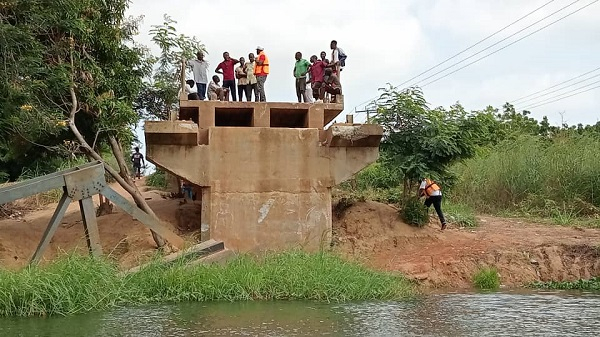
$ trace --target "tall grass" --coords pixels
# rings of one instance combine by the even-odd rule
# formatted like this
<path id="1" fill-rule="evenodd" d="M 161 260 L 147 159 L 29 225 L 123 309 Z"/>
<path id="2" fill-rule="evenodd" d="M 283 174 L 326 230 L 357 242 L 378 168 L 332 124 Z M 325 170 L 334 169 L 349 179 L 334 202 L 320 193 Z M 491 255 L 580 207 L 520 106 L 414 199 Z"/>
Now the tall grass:
<path id="1" fill-rule="evenodd" d="M 477 271 L 473 277 L 473 283 L 476 288 L 484 290 L 494 290 L 499 288 L 500 284 L 500 280 L 497 269 L 493 267 L 483 267 Z"/>
<path id="2" fill-rule="evenodd" d="M 503 143 L 486 154 L 480 155 L 455 167 L 455 171 L 460 178 L 459 182 L 452 189 L 452 200 L 469 205 L 480 211 L 493 213 L 510 210 L 533 215 L 551 217 L 559 215 L 580 216 L 598 214 L 600 206 L 600 138 L 570 136 L 549 140 L 536 137 L 523 137 Z"/>
<path id="3" fill-rule="evenodd" d="M 329 253 L 310 254 L 294 251 L 280 254 L 270 254 L 260 257 L 240 256 L 225 265 L 214 264 L 189 266 L 182 262 L 169 265 L 155 262 L 135 273 L 127 275 L 119 274 L 117 267 L 109 261 L 74 255 L 66 257 L 45 267 L 32 267 L 19 271 L 0 271 L 0 316 L 67 315 L 118 306 L 158 302 L 272 300 L 311 300 L 331 302 L 383 299 L 400 299 L 413 294 L 414 289 L 411 283 L 403 277 L 373 271 Z"/>

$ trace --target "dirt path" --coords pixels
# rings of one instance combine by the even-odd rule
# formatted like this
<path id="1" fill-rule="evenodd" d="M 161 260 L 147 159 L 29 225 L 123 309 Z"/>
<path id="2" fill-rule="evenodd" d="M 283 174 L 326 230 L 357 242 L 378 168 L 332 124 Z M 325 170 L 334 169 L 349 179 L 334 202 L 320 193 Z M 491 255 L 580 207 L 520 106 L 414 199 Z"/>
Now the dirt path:
<path id="1" fill-rule="evenodd" d="M 396 210 L 390 206 L 374 202 L 357 203 L 333 222 L 337 248 L 347 255 L 358 259 L 377 269 L 400 272 L 431 287 L 467 288 L 471 286 L 472 275 L 482 266 L 494 266 L 498 268 L 502 284 L 509 286 L 523 285 L 536 280 L 573 280 L 600 275 L 600 229 L 578 229 L 527 223 L 517 220 L 488 217 L 480 217 L 481 226 L 476 229 L 461 229 L 451 226 L 443 233 L 434 222 L 423 228 L 416 228 L 406 225 L 398 219 Z"/>

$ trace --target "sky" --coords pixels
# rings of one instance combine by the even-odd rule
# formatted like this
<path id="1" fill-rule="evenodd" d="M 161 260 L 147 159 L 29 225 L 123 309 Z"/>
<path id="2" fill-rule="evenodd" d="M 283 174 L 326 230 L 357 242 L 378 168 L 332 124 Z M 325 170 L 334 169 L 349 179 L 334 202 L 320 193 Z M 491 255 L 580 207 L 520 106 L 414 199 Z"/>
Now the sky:
<path id="1" fill-rule="evenodd" d="M 489 105 L 499 108 L 505 103 L 542 90 L 600 67 L 600 3 L 595 0 L 383 0 L 330 0 L 323 2 L 306 2 L 286 0 L 210 0 L 133 0 L 127 15 L 144 16 L 137 40 L 158 53 L 149 36 L 150 26 L 161 24 L 165 13 L 177 21 L 176 27 L 179 33 L 197 37 L 207 47 L 210 76 L 227 50 L 235 59 L 254 51 L 257 45 L 264 47 L 272 66 L 266 85 L 267 101 L 296 101 L 293 73 L 295 51 L 300 51 L 306 59 L 323 51 L 330 55 L 329 42 L 334 38 L 348 56 L 345 69 L 341 74 L 346 110 L 337 120 L 342 121 L 344 114 L 362 110 L 366 103 L 380 95 L 378 89 L 390 84 L 399 85 L 483 39 L 537 8 L 549 2 L 546 6 L 488 40 L 430 72 L 406 84 L 424 84 L 518 39 L 586 5 L 590 6 L 464 69 L 423 87 L 425 97 L 432 107 L 442 106 L 447 107 L 459 101 L 467 110 L 480 110 Z M 551 124 L 594 124 L 600 120 L 600 87 L 582 94 L 531 109 L 533 118 L 548 116 Z M 594 82 L 600 80 L 599 76 L 592 79 L 536 99 L 515 104 L 517 108 L 566 96 L 561 94 L 581 87 L 581 91 L 595 87 Z M 421 80 L 505 38 L 522 29 L 521 33 L 462 63 L 425 81 Z M 570 4 L 571 6 L 529 28 L 523 28 Z M 565 85 L 569 85 L 600 73 L 600 69 Z M 355 121 L 364 120 L 364 114 L 357 114 Z"/>

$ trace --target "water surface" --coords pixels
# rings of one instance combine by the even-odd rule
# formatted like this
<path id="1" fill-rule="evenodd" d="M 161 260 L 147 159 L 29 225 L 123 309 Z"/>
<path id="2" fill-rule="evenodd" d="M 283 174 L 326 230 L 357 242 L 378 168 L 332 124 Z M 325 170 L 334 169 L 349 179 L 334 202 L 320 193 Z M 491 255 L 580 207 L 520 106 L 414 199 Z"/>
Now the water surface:
<path id="1" fill-rule="evenodd" d="M 105 312 L 66 317 L 36 318 L 0 318 L 0 336 L 181 336 L 420 336 L 598 336 L 600 332 L 600 294 L 555 292 L 502 292 L 482 294 L 436 294 L 413 300 L 400 302 L 376 302 L 333 304 L 302 302 L 191 303 L 122 308 Z"/>

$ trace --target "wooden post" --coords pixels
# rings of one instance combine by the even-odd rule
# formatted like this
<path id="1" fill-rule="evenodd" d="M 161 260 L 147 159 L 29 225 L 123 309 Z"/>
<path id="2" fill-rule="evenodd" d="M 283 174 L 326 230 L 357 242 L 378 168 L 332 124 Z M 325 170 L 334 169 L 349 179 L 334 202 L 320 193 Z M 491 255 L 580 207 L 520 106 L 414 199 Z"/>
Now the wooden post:
<path id="1" fill-rule="evenodd" d="M 31 264 L 36 263 L 40 260 L 44 252 L 49 244 L 57 229 L 71 201 L 71 199 L 65 191 L 62 196 L 52 217 L 32 258 L 30 261 Z"/>
<path id="2" fill-rule="evenodd" d="M 94 210 L 94 205 L 91 197 L 88 197 L 81 200 L 79 200 L 79 204 L 83 222 L 86 239 L 89 251 L 92 255 L 97 257 L 102 255 L 102 248 L 100 243 L 99 232 L 97 224 L 96 217 Z"/>

